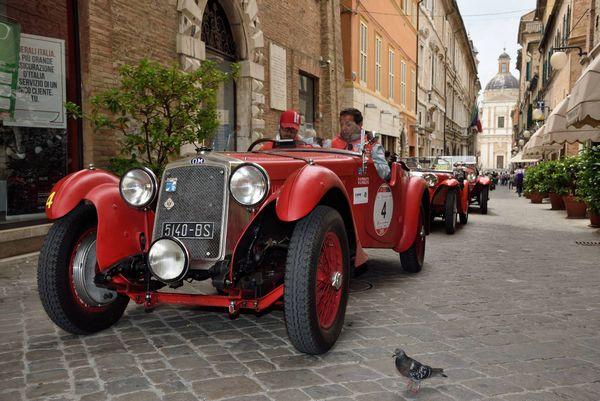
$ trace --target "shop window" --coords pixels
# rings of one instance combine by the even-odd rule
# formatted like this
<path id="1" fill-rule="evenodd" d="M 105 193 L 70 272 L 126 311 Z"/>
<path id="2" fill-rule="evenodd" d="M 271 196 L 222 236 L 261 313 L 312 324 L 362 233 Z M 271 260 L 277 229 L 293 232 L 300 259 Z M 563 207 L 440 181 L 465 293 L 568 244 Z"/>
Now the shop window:
<path id="1" fill-rule="evenodd" d="M 35 7 L 24 7 L 22 0 L 6 0 L 0 6 L 0 42 L 0 82 L 8 82 L 13 86 L 7 94 L 6 87 L 0 89 L 0 229 L 43 219 L 46 201 L 53 185 L 69 172 L 79 168 L 81 159 L 78 123 L 67 118 L 63 104 L 68 101 L 78 101 L 79 82 L 78 73 L 78 55 L 74 45 L 76 34 L 74 27 L 76 0 L 38 0 Z M 14 80 L 7 79 L 12 73 L 3 68 L 12 57 L 16 58 L 19 68 L 13 75 Z M 10 48 L 15 48 L 15 53 L 6 52 Z"/>

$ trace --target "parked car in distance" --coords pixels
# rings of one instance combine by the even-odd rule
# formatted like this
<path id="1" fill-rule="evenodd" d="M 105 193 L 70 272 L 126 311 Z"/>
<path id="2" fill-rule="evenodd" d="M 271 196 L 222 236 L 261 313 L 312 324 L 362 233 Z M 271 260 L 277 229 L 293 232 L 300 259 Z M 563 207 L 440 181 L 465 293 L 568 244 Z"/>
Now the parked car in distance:
<path id="1" fill-rule="evenodd" d="M 431 205 L 430 208 L 430 218 L 440 217 L 444 220 L 446 233 L 449 234 L 454 234 L 456 230 L 458 221 L 464 225 L 468 223 L 469 195 L 470 187 L 463 167 L 454 167 L 451 161 L 443 156 L 437 156 L 435 157 L 413 157 L 404 159 L 407 165 L 411 170 L 411 174 L 416 176 L 423 177 L 428 185 Z"/>

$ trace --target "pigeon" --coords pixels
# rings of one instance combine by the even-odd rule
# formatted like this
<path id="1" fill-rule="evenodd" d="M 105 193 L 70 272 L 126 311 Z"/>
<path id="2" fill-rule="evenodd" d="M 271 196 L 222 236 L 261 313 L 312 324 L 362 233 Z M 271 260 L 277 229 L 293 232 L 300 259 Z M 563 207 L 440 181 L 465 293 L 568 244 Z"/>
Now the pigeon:
<path id="1" fill-rule="evenodd" d="M 433 377 L 447 377 L 442 368 L 434 368 L 424 365 L 408 356 L 406 354 L 402 349 L 396 349 L 394 352 L 395 364 L 397 369 L 401 375 L 409 379 L 407 386 L 412 392 L 417 393 L 420 389 L 421 381 Z"/>

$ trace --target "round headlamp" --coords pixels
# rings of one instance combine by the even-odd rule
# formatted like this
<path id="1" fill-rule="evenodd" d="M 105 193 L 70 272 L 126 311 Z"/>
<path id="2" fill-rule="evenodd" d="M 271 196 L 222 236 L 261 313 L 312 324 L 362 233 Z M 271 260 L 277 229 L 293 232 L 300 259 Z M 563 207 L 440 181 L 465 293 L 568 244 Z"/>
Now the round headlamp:
<path id="1" fill-rule="evenodd" d="M 259 166 L 254 164 L 242 164 L 234 170 L 230 178 L 229 185 L 231 194 L 236 202 L 244 206 L 252 206 L 256 205 L 264 200 L 268 192 L 269 184 L 269 180 L 266 171 Z"/>
<path id="2" fill-rule="evenodd" d="M 121 178 L 119 187 L 121 195 L 125 202 L 134 207 L 141 208 L 147 207 L 149 205 L 153 202 L 157 194 L 157 179 L 153 172 L 147 168 L 133 168 L 126 172 Z"/>
<path id="3" fill-rule="evenodd" d="M 431 187 L 435 186 L 438 180 L 436 175 L 434 174 L 424 174 L 423 177 L 425 180 L 428 186 Z"/>
<path id="4" fill-rule="evenodd" d="M 470 172 L 467 176 L 468 181 L 474 181 L 477 177 L 476 173 Z"/>
<path id="5" fill-rule="evenodd" d="M 164 237 L 156 240 L 151 246 L 148 253 L 148 266 L 154 277 L 163 282 L 170 283 L 183 279 L 187 272 L 189 265 L 189 256 L 187 250 L 181 241 L 175 238 L 169 237 Z"/>

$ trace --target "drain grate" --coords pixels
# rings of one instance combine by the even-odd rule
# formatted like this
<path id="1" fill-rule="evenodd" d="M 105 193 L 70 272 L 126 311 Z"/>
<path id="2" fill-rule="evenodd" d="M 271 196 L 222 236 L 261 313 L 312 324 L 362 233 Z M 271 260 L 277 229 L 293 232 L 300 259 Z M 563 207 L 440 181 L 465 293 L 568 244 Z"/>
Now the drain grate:
<path id="1" fill-rule="evenodd" d="M 575 242 L 577 245 L 586 246 L 600 246 L 600 241 L 575 241 Z"/>

